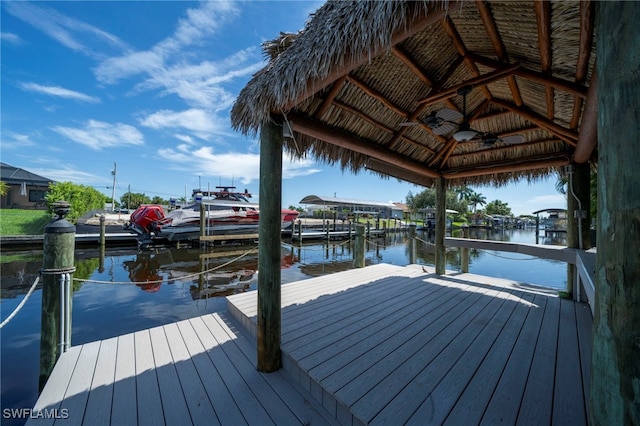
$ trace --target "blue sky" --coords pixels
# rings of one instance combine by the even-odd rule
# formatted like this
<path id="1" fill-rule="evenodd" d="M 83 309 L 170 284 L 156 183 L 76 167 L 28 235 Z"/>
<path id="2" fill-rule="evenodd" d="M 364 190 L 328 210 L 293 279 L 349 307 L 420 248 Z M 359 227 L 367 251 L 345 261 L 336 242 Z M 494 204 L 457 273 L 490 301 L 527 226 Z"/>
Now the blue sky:
<path id="1" fill-rule="evenodd" d="M 193 188 L 235 184 L 240 190 L 248 189 L 257 201 L 259 173 L 259 141 L 231 130 L 229 112 L 235 98 L 251 76 L 266 64 L 260 43 L 277 37 L 280 31 L 297 32 L 322 2 L 307 1 L 111 2 L 1 2 L 1 161 L 58 181 L 67 181 L 92 186 L 111 197 L 112 171 L 117 163 L 116 199 L 128 190 L 165 198 L 190 196 Z M 419 193 L 423 188 L 391 178 L 386 180 L 365 171 L 355 175 L 313 160 L 293 161 L 285 157 L 283 171 L 283 206 L 298 205 L 303 197 L 310 194 L 381 201 L 404 201 L 408 192 Z M 473 188 L 489 201 L 499 199 L 508 203 L 515 215 L 552 207 L 566 207 L 565 197 L 555 191 L 555 178 L 529 185 L 525 182 L 498 189 L 490 187 Z"/>

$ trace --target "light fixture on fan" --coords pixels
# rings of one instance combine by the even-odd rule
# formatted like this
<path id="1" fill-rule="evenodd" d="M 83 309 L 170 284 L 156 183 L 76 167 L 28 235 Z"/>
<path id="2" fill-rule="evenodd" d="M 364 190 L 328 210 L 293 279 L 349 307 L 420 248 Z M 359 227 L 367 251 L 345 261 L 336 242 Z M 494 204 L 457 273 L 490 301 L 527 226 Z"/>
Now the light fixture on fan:
<path id="1" fill-rule="evenodd" d="M 502 138 L 498 137 L 496 134 L 480 132 L 471 128 L 466 113 L 466 97 L 472 90 L 472 86 L 468 85 L 462 87 L 457 90 L 457 94 L 463 97 L 462 113 L 456 110 L 445 108 L 430 113 L 421 123 L 417 122 L 406 122 L 400 123 L 400 126 L 410 126 L 423 124 L 429 127 L 435 135 L 442 136 L 451 137 L 459 143 L 473 141 L 481 142 L 483 146 L 492 146 L 499 142 L 509 145 L 523 142 L 524 138 L 520 135 L 513 135 Z"/>

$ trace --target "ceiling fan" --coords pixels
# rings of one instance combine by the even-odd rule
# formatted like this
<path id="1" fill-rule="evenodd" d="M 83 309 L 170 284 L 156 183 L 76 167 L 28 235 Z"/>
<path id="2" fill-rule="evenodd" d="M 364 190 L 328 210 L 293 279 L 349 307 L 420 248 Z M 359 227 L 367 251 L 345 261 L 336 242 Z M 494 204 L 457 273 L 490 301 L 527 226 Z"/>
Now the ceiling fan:
<path id="1" fill-rule="evenodd" d="M 410 126 L 424 124 L 431 128 L 434 134 L 442 136 L 450 136 L 459 142 L 478 141 L 487 146 L 491 146 L 499 142 L 506 144 L 514 144 L 521 143 L 525 140 L 522 135 L 512 135 L 501 138 L 494 134 L 477 131 L 471 128 L 466 115 L 466 97 L 472 90 L 472 86 L 465 86 L 458 89 L 457 93 L 463 96 L 463 112 L 461 113 L 453 109 L 445 108 L 434 112 L 429 115 L 421 122 L 406 122 L 400 123 L 400 126 Z"/>

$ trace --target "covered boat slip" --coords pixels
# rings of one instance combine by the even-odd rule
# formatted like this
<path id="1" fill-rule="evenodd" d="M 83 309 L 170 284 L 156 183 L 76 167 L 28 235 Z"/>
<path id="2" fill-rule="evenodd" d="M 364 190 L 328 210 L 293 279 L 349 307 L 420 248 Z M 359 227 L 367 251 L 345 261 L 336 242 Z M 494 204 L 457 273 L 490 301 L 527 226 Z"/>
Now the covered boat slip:
<path id="1" fill-rule="evenodd" d="M 228 313 L 215 313 L 72 348 L 61 356 L 34 409 L 36 413 L 56 410 L 62 424 L 279 424 L 499 424 L 586 424 L 591 338 L 591 314 L 587 305 L 555 297 L 555 291 L 511 281 L 468 274 L 435 275 L 430 267 L 381 264 L 282 285 L 282 337 L 283 369 L 267 374 L 256 372 L 256 341 L 243 327 L 255 332 L 257 291 L 228 297 Z M 52 423 L 53 419 L 31 419 L 29 424 Z"/>
<path id="2" fill-rule="evenodd" d="M 507 280 L 457 273 L 439 276 L 421 266 L 402 267 L 382 264 L 288 284 L 282 286 L 282 364 L 340 424 L 579 424 L 587 424 L 592 316 L 588 305 L 558 298 L 554 291 Z M 255 334 L 256 330 L 256 293 L 250 292 L 229 297 L 229 312 Z"/>

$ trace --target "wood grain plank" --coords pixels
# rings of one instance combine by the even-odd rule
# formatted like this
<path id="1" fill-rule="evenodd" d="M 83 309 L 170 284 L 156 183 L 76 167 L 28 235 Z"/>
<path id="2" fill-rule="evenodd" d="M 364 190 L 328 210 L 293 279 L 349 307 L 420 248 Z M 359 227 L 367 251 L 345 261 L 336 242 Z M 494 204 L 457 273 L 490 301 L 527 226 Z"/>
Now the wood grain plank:
<path id="1" fill-rule="evenodd" d="M 397 334 L 406 328 L 414 325 L 445 300 L 444 299 L 454 290 L 451 288 L 429 286 L 420 297 L 415 297 L 411 303 L 407 303 L 403 306 L 396 306 L 396 310 L 378 321 L 369 323 L 366 327 L 361 328 L 356 332 L 304 358 L 298 358 L 300 365 L 304 366 L 315 379 L 320 381 L 333 372 L 337 366 L 344 365 L 356 360 L 371 349 Z M 286 353 L 286 342 L 283 342 L 283 349 Z M 348 325 L 344 328 L 352 326 Z"/>
<path id="2" fill-rule="evenodd" d="M 487 426 L 499 424 L 515 424 L 530 368 L 539 334 L 545 308 L 547 296 L 536 295 L 524 325 L 502 375 L 481 420 L 481 424 Z"/>
<path id="3" fill-rule="evenodd" d="M 203 325 L 196 328 L 197 333 L 207 351 L 207 353 L 212 362 L 218 367 L 218 371 L 225 385 L 233 397 L 245 420 L 249 424 L 275 424 L 271 420 L 267 412 L 222 348 L 226 344 L 231 340 L 226 333 L 221 334 L 216 327 L 210 328 L 209 324 L 216 321 L 211 314 L 200 317 Z M 216 406 L 216 412 L 225 408 Z"/>
<path id="4" fill-rule="evenodd" d="M 286 307 L 283 311 L 283 321 L 282 338 L 287 340 L 291 346 L 296 346 L 295 339 L 300 336 L 305 336 L 314 330 L 336 322 L 342 321 L 347 317 L 359 317 L 361 312 L 371 308 L 373 304 L 379 302 L 382 297 L 389 297 L 389 303 L 404 298 L 410 298 L 412 293 L 420 290 L 415 282 L 406 278 L 390 277 L 379 281 L 371 285 L 364 285 L 344 291 L 335 297 L 321 296 L 317 299 L 306 303 L 294 313 Z M 387 286 L 394 286 L 395 293 L 388 292 Z"/>
<path id="5" fill-rule="evenodd" d="M 135 359 L 135 343 L 133 334 L 127 334 L 118 337 L 118 341 L 114 381 L 114 387 L 111 414 L 111 424 L 116 425 L 133 424 L 137 422 L 137 401 Z"/>
<path id="6" fill-rule="evenodd" d="M 481 298 L 481 293 L 465 292 L 456 293 L 435 309 L 424 316 L 422 320 L 412 324 L 412 326 L 399 331 L 390 338 L 382 342 L 352 362 L 342 365 L 322 381 L 323 387 L 334 394 L 348 406 L 360 397 L 352 389 L 358 387 L 369 387 L 383 379 L 389 373 L 385 370 L 395 363 L 399 365 L 410 356 L 410 352 L 405 353 L 402 351 L 411 345 L 411 341 L 426 343 L 455 320 L 460 313 L 473 306 Z"/>
<path id="7" fill-rule="evenodd" d="M 235 339 L 243 338 L 233 333 L 219 316 L 209 316 L 204 320 L 209 329 L 213 331 L 215 337 L 225 332 L 229 337 L 228 342 L 221 347 L 249 387 L 259 400 L 275 424 L 279 425 L 286 424 L 296 424 L 301 422 L 295 415 L 279 397 L 269 386 L 264 379 L 265 373 L 260 373 L 256 369 L 242 353 L 235 343 Z"/>
<path id="8" fill-rule="evenodd" d="M 550 298 L 547 302 L 538 340 L 527 382 L 516 424 L 530 425 L 535 424 L 550 424 L 553 399 L 553 391 L 556 361 L 560 301 L 556 298 Z"/>
<path id="9" fill-rule="evenodd" d="M 281 346 L 293 357 L 301 359 L 314 353 L 323 348 L 331 346 L 342 339 L 357 333 L 367 325 L 383 319 L 407 303 L 407 299 L 416 302 L 420 297 L 414 293 L 409 294 L 405 292 L 399 294 L 389 291 L 381 294 L 376 292 L 374 299 L 367 298 L 367 289 L 362 289 L 343 296 L 351 298 L 358 304 L 351 305 L 349 309 L 336 311 L 327 309 L 331 316 L 325 320 L 320 319 L 316 323 L 301 327 L 295 331 L 282 338 L 287 342 Z M 289 322 L 288 318 L 284 316 L 283 321 Z M 380 299 L 384 299 L 384 304 L 380 304 Z M 313 313 L 309 313 L 308 317 L 313 317 Z"/>
<path id="10" fill-rule="evenodd" d="M 579 351 L 578 333 L 576 327 L 575 303 L 568 299 L 561 299 L 556 372 L 552 420 L 554 424 L 587 424 L 587 414 L 584 402 L 586 397 L 583 393 L 582 374 Z"/>
<path id="11" fill-rule="evenodd" d="M 187 404 L 191 418 L 194 424 L 216 424 L 217 418 L 204 386 L 191 358 L 181 334 L 181 329 L 178 325 L 182 325 L 182 329 L 188 330 L 191 327 L 187 320 L 176 323 L 168 324 L 163 327 L 170 345 L 171 354 Z"/>
<path id="12" fill-rule="evenodd" d="M 455 396 L 448 394 L 446 402 L 440 398 L 441 393 L 432 395 L 436 408 L 434 418 L 435 422 L 454 425 L 462 421 L 472 424 L 478 424 L 503 372 L 527 317 L 530 311 L 530 307 L 534 298 L 534 294 L 516 293 L 518 300 L 506 300 L 504 310 L 508 310 L 507 306 L 515 303 L 515 308 L 509 318 L 502 321 L 500 333 L 497 337 L 476 371 L 469 379 L 468 386 L 455 392 L 460 395 L 456 403 Z M 473 357 L 479 350 L 474 346 L 466 355 Z M 444 389 L 446 393 L 451 390 L 445 385 L 439 389 Z"/>
<path id="13" fill-rule="evenodd" d="M 229 424 L 238 425 L 247 424 L 233 397 L 225 385 L 223 380 L 218 371 L 219 366 L 215 365 L 211 359 L 207 355 L 207 350 L 211 349 L 218 344 L 211 336 L 208 329 L 199 317 L 189 319 L 190 328 L 181 323 L 178 325 L 194 365 L 207 392 L 208 397 L 215 412 L 218 421 L 222 424 Z M 205 333 L 201 338 L 200 333 Z M 216 421 L 213 418 L 211 422 Z"/>
<path id="14" fill-rule="evenodd" d="M 389 421 L 396 415 L 401 415 L 406 410 L 413 412 L 421 403 L 423 399 L 471 346 L 475 340 L 498 314 L 495 324 L 500 324 L 501 315 L 508 317 L 510 311 L 501 309 L 506 301 L 498 296 L 499 292 L 489 291 L 469 309 L 459 313 L 458 317 L 429 342 L 421 347 L 414 355 L 369 391 L 351 407 L 353 415 L 366 423 L 370 423 L 383 424 Z M 488 347 L 478 347 L 479 353 L 474 355 L 483 356 Z M 414 394 L 416 387 L 421 389 L 419 395 Z M 386 413 L 381 413 L 384 407 Z M 490 337 L 486 342 L 491 342 Z"/>
<path id="15" fill-rule="evenodd" d="M 34 407 L 34 411 L 49 410 L 59 409 L 81 352 L 82 346 L 76 346 L 71 348 L 58 359 Z M 38 425 L 49 424 L 53 424 L 54 419 L 37 419 Z M 28 419 L 27 425 L 36 424 L 36 419 Z"/>
<path id="16" fill-rule="evenodd" d="M 192 424 L 191 419 L 185 398 L 171 354 L 165 333 L 163 327 L 156 327 L 149 330 L 150 338 L 154 356 L 155 370 L 157 376 L 159 389 L 163 410 L 165 423 L 168 425 L 181 425 Z"/>
<path id="17" fill-rule="evenodd" d="M 116 366 L 116 359 L 118 343 L 118 338 L 111 338 L 100 342 L 100 347 L 90 391 L 83 423 L 94 425 L 110 425 L 112 401 L 114 388 L 114 381 Z"/>
<path id="18" fill-rule="evenodd" d="M 134 333 L 136 380 L 137 412 L 137 423 L 140 425 L 147 425 L 152 426 L 165 424 L 158 381 L 155 369 L 154 358 L 149 330 L 144 330 Z"/>
<path id="19" fill-rule="evenodd" d="M 365 421 L 371 417 L 371 407 L 384 407 L 410 380 L 416 374 L 442 352 L 455 337 L 465 329 L 472 319 L 480 316 L 478 321 L 483 322 L 486 315 L 492 315 L 491 310 L 495 308 L 495 291 L 489 290 L 486 294 L 474 293 L 472 297 L 467 298 L 450 310 L 438 320 L 425 325 L 422 331 L 412 336 L 380 362 L 376 363 L 372 368 L 383 372 L 373 375 L 366 374 L 353 381 L 335 394 L 342 400 L 351 405 L 351 410 L 354 416 Z M 465 295 L 461 293 L 451 298 L 455 300 Z"/>
<path id="20" fill-rule="evenodd" d="M 92 380 L 94 375 L 97 360 L 100 347 L 100 341 L 83 345 L 75 368 L 71 377 L 63 400 L 60 406 L 61 410 L 67 410 L 70 416 L 65 420 L 65 424 L 78 425 L 82 424 Z"/>
<path id="21" fill-rule="evenodd" d="M 285 370 L 281 369 L 276 372 L 268 374 L 263 376 L 270 386 L 296 415 L 300 419 L 302 424 L 307 424 L 320 425 L 329 424 L 327 418 L 327 413 L 321 414 L 319 411 L 324 409 L 319 406 L 317 401 L 313 401 L 309 394 L 300 387 L 295 385 L 294 379 Z M 252 365 L 255 365 L 256 359 L 256 349 L 255 344 L 248 340 L 243 332 L 244 338 L 235 340 L 235 343 Z M 234 325 L 226 315 L 218 314 L 220 320 L 225 322 L 230 327 Z"/>

